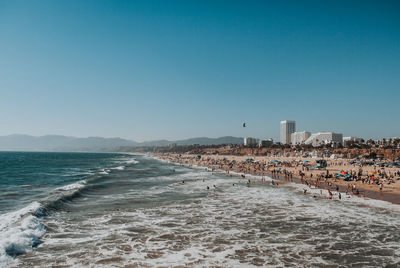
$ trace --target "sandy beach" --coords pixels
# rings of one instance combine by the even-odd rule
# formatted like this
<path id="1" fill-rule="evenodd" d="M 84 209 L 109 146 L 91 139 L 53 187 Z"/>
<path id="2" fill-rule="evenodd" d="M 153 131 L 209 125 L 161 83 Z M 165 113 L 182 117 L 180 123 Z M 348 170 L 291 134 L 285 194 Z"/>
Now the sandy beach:
<path id="1" fill-rule="evenodd" d="M 392 167 L 382 167 L 369 165 L 359 166 L 355 164 L 350 164 L 351 160 L 345 159 L 325 159 L 327 163 L 327 167 L 322 169 L 313 169 L 303 163 L 313 163 L 316 159 L 312 158 L 296 157 L 243 156 L 223 155 L 207 155 L 177 154 L 168 153 L 164 154 L 157 154 L 157 157 L 175 163 L 203 166 L 211 169 L 223 171 L 227 173 L 236 172 L 252 175 L 267 176 L 280 181 L 280 183 L 294 182 L 304 184 L 305 195 L 308 189 L 324 189 L 330 192 L 340 192 L 355 195 L 362 198 L 369 198 L 387 201 L 400 205 L 400 169 Z M 338 199 L 338 196 L 332 194 L 331 199 Z M 344 180 L 348 177 L 352 178 L 352 180 Z"/>

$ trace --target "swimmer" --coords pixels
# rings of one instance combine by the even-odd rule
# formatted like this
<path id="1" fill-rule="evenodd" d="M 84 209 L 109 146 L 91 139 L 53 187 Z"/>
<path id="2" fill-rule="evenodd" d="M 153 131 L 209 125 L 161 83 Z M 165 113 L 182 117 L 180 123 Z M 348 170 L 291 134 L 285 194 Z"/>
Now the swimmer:
<path id="1" fill-rule="evenodd" d="M 209 186 L 207 186 L 207 190 L 209 190 Z"/>

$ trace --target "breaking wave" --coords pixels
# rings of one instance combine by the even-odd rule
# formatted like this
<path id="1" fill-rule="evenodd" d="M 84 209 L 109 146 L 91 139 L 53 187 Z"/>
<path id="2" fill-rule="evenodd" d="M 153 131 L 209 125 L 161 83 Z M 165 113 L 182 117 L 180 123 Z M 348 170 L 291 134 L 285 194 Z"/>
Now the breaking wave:
<path id="1" fill-rule="evenodd" d="M 80 196 L 82 191 L 94 187 L 90 184 L 99 178 L 110 173 L 112 169 L 117 170 L 124 170 L 125 166 L 116 166 L 118 167 L 100 169 L 97 173 L 91 176 L 86 179 L 56 188 L 49 192 L 45 198 L 32 202 L 28 205 L 18 210 L 0 214 L 0 267 L 5 267 L 9 266 L 16 256 L 23 254 L 34 249 L 37 245 L 41 244 L 41 238 L 46 232 L 47 228 L 40 219 L 44 216 L 49 215 L 52 211 L 56 211 L 62 208 L 65 202 L 70 201 Z M 139 163 L 135 159 L 130 159 L 124 163 L 133 164 Z"/>
<path id="2" fill-rule="evenodd" d="M 40 222 L 38 215 L 42 214 L 42 205 L 38 202 L 32 202 L 31 204 L 19 210 L 0 215 L 0 266 L 7 266 L 12 261 L 15 256 L 22 254 L 30 250 L 37 245 L 41 243 L 40 239 L 46 231 L 46 227 Z"/>

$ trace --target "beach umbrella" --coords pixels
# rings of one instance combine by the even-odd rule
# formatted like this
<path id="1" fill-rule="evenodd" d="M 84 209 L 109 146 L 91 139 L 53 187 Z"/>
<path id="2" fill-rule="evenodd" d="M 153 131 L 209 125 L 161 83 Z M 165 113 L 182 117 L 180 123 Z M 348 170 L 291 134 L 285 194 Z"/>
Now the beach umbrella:
<path id="1" fill-rule="evenodd" d="M 346 172 L 342 172 L 341 175 L 344 175 L 342 176 L 349 174 Z"/>

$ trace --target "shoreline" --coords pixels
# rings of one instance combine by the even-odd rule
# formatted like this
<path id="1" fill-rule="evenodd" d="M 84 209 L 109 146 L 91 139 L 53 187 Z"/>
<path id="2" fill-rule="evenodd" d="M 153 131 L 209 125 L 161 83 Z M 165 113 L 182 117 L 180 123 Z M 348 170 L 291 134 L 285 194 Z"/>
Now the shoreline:
<path id="1" fill-rule="evenodd" d="M 216 164 L 205 164 L 200 161 L 196 161 L 193 159 L 197 156 L 185 154 L 187 155 L 169 154 L 150 154 L 154 157 L 171 163 L 185 165 L 191 167 L 196 166 L 204 168 L 230 176 L 234 175 L 235 176 L 256 176 L 260 178 L 267 177 L 271 178 L 272 181 L 276 181 L 283 184 L 287 184 L 292 183 L 303 186 L 303 188 L 308 190 L 304 194 L 314 194 L 311 192 L 316 190 L 320 192 L 320 197 L 341 201 L 338 197 L 338 193 L 341 193 L 342 199 L 345 199 L 350 196 L 359 198 L 360 200 L 373 199 L 371 200 L 385 201 L 396 205 L 400 205 L 400 194 L 396 191 L 391 192 L 387 191 L 374 190 L 374 185 L 366 185 L 358 190 L 359 185 L 357 185 L 357 190 L 360 194 L 347 193 L 348 187 L 352 184 L 335 178 L 331 178 L 321 183 L 317 182 L 317 179 L 309 176 L 304 178 L 303 180 L 296 175 L 292 174 L 290 176 L 280 173 L 275 174 L 269 170 L 260 172 L 252 171 L 249 167 L 246 171 L 237 167 L 231 166 L 228 170 L 226 167 Z M 209 161 L 223 158 L 231 161 L 242 157 L 226 155 L 220 156 L 200 155 Z M 322 195 L 323 191 L 332 192 L 331 196 Z M 308 182 L 310 184 L 305 184 L 304 182 Z M 396 186 L 400 185 L 398 181 Z"/>

